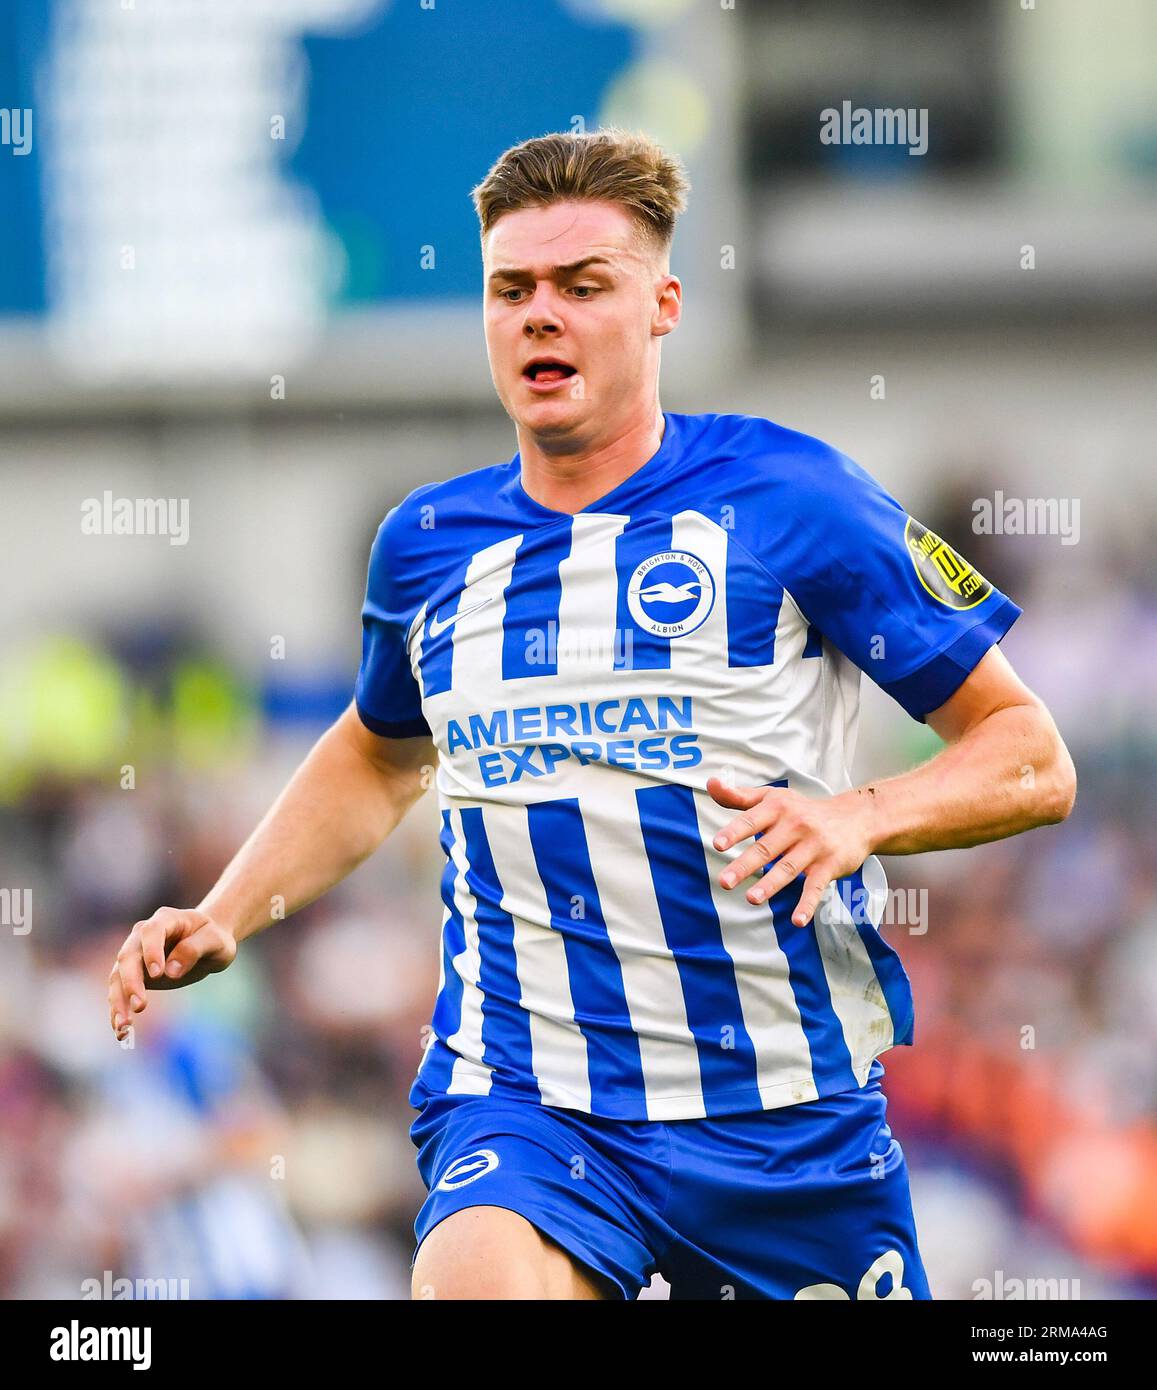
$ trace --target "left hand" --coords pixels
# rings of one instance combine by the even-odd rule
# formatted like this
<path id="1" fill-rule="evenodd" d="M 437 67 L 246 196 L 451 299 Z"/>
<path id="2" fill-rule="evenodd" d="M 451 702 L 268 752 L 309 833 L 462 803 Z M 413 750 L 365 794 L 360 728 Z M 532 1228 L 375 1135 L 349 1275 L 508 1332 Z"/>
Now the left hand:
<path id="1" fill-rule="evenodd" d="M 710 777 L 706 789 L 719 805 L 741 811 L 714 838 L 714 847 L 721 851 L 761 831 L 760 838 L 727 866 L 718 881 L 727 890 L 778 860 L 747 892 L 747 900 L 755 905 L 768 900 L 802 874 L 806 879 L 791 921 L 799 927 L 809 924 L 829 883 L 858 869 L 872 852 L 871 794 L 852 791 L 817 800 L 785 788 L 731 787 L 717 777 Z"/>

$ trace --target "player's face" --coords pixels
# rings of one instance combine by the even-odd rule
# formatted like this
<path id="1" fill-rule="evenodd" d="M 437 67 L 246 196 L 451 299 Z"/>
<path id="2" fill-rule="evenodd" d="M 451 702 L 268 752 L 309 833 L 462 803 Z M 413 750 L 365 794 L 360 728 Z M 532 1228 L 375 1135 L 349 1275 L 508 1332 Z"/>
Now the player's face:
<path id="1" fill-rule="evenodd" d="M 677 324 L 680 304 L 680 282 L 667 272 L 665 257 L 641 237 L 634 221 L 622 207 L 606 202 L 571 202 L 503 214 L 483 243 L 485 335 L 492 376 L 500 399 L 515 423 L 546 448 L 584 448 L 615 436 L 655 406 L 660 339 Z"/>

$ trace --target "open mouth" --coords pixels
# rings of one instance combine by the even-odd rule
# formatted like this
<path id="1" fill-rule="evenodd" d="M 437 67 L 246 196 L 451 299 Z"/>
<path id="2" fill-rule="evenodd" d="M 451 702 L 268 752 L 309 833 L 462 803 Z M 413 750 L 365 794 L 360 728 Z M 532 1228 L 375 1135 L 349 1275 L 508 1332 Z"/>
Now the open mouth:
<path id="1" fill-rule="evenodd" d="M 528 364 L 523 371 L 523 377 L 537 385 L 555 384 L 576 375 L 576 368 L 564 362 L 548 359 L 541 359 Z"/>

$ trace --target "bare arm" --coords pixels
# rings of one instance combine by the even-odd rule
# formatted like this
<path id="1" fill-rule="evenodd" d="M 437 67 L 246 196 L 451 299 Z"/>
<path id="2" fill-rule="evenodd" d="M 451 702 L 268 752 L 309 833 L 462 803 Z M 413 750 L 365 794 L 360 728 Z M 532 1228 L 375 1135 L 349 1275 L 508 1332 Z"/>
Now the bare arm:
<path id="1" fill-rule="evenodd" d="M 871 853 L 901 854 L 971 846 L 1065 819 L 1075 802 L 1076 778 L 1072 761 L 1044 704 L 1019 679 L 996 647 L 989 650 L 951 698 L 926 720 L 948 745 L 921 767 L 818 801 L 787 789 L 733 788 L 712 777 L 707 789 L 720 804 L 741 811 L 715 839 L 715 848 L 723 850 L 761 831 L 761 837 L 733 861 L 719 878 L 727 890 L 753 874 L 763 875 L 746 893 L 750 902 L 764 902 L 802 873 L 807 877 L 792 921 L 800 927 L 810 921 L 829 882 L 855 871 Z M 761 870 L 774 859 L 780 861 L 764 875 Z"/>
<path id="2" fill-rule="evenodd" d="M 109 980 L 110 1021 L 118 1037 L 133 1014 L 146 1008 L 146 990 L 184 986 L 227 967 L 235 956 L 238 943 L 320 897 L 370 855 L 392 831 L 425 788 L 437 754 L 430 737 L 385 739 L 365 728 L 352 704 L 317 742 L 275 802 L 196 909 L 161 908 L 148 921 L 136 923 L 121 949 Z"/>
<path id="3" fill-rule="evenodd" d="M 231 929 L 238 942 L 272 924 L 275 897 L 280 916 L 285 916 L 314 901 L 366 859 L 383 842 L 424 790 L 422 770 L 435 764 L 436 753 L 430 738 L 385 739 L 365 728 L 352 704 L 318 741 L 275 802 L 199 906 L 199 910 Z"/>
<path id="4" fill-rule="evenodd" d="M 873 804 L 872 852 L 897 855 L 982 844 L 1065 819 L 1075 803 L 1076 777 L 1072 760 L 1045 705 L 1024 686 L 998 648 L 991 648 L 966 681 L 944 705 L 926 716 L 926 722 L 948 745 L 928 762 L 900 776 L 860 787 L 855 794 Z"/>

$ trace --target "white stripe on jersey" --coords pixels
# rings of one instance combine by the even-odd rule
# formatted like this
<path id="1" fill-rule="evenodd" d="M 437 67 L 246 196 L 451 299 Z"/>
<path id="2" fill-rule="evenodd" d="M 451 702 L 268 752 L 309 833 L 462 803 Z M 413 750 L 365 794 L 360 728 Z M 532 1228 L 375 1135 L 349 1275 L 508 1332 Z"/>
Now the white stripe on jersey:
<path id="1" fill-rule="evenodd" d="M 629 1017 L 638 1037 L 648 1118 L 653 1121 L 675 1118 L 703 1117 L 706 1113 L 698 1073 L 697 1048 L 688 1022 L 679 967 L 670 952 L 659 910 L 640 823 L 635 815 L 611 821 L 583 815 L 591 867 L 608 936 L 622 969 L 624 991 Z"/>
<path id="2" fill-rule="evenodd" d="M 728 638 L 726 585 L 727 533 L 713 522 L 704 525 L 705 518 L 699 512 L 683 511 L 672 516 L 672 550 L 690 552 L 705 564 L 713 577 L 716 591 L 712 608 L 706 620 L 691 633 L 670 642 L 670 668 L 672 677 L 694 676 L 697 682 L 703 679 L 720 654 L 727 651 Z M 766 685 L 765 668 L 751 668 L 753 672 L 758 672 L 761 684 Z"/>
<path id="3" fill-rule="evenodd" d="M 501 629 L 505 610 L 505 591 L 511 580 L 518 549 L 524 537 L 518 533 L 477 552 L 466 569 L 464 587 L 459 602 L 465 616 L 454 623 L 453 640 L 456 649 L 464 636 L 481 629 Z"/>
<path id="4" fill-rule="evenodd" d="M 558 566 L 561 585 L 557 639 L 557 677 L 572 677 L 614 670 L 618 585 L 615 558 L 616 541 L 629 520 L 623 515 L 578 513 L 573 518 L 571 552 Z"/>
<path id="5" fill-rule="evenodd" d="M 532 1048 L 532 1066 L 544 1104 L 589 1110 L 591 1099 L 586 1040 L 575 1021 L 564 938 L 551 925 L 551 912 L 538 873 L 525 809 L 503 817 L 498 829 L 483 821 L 496 863 L 502 864 L 502 908 L 511 915 L 514 927 L 513 941 L 522 1006 L 528 1011 Z"/>
<path id="6" fill-rule="evenodd" d="M 501 634 L 506 610 L 505 591 L 510 582 L 522 535 L 517 534 L 476 552 L 466 570 L 460 605 L 466 616 L 454 622 L 451 637 L 454 647 L 454 667 L 459 670 L 459 646 L 482 630 L 491 630 Z M 440 757 L 436 777 L 440 793 L 453 796 L 474 798 L 475 790 L 456 782 L 453 762 Z M 493 658 L 501 671 L 501 645 Z M 443 614 L 443 622 L 451 616 Z"/>
<path id="7" fill-rule="evenodd" d="M 850 911 L 833 884 L 829 886 L 814 919 L 816 937 L 831 995 L 832 1008 L 838 1017 L 859 1083 L 865 1085 L 873 1054 L 893 1044 L 894 1035 L 892 1023 L 881 985 Z M 882 922 L 886 889 L 883 885 L 884 875 L 878 860 L 871 856 L 862 867 L 862 878 L 869 895 L 867 911 L 858 902 L 852 905 L 877 927 Z"/>
<path id="8" fill-rule="evenodd" d="M 756 908 L 746 900 L 747 881 L 728 892 L 717 882 L 725 859 L 736 857 L 733 852 L 713 858 L 709 849 L 711 893 L 721 929 L 723 944 L 736 967 L 735 976 L 745 1025 L 756 1053 L 758 1089 L 765 1100 L 781 1096 L 790 1084 L 793 1101 L 816 1100 L 818 1093 L 811 1075 L 812 1059 L 808 1041 L 790 984 L 788 963 L 776 937 L 773 921 L 767 910 Z M 708 794 L 695 793 L 697 816 L 705 845 L 712 847 L 715 836 L 736 814 L 715 802 Z M 752 842 L 743 840 L 738 848 L 744 852 Z"/>
<path id="9" fill-rule="evenodd" d="M 444 945 L 446 928 L 451 916 L 449 908 L 443 905 L 443 912 L 441 928 L 439 935 L 439 948 L 438 953 L 439 975 L 436 999 L 441 997 L 446 984 L 445 955 Z M 431 1027 L 427 1033 L 418 1067 L 419 1073 L 425 1064 L 436 1041 L 436 1035 Z"/>
<path id="10" fill-rule="evenodd" d="M 491 1069 L 483 1063 L 482 1012 L 483 993 L 480 987 L 480 962 L 478 928 L 475 912 L 475 899 L 466 884 L 467 863 L 465 852 L 465 841 L 460 812 L 451 809 L 450 824 L 452 834 L 451 857 L 457 871 L 454 882 L 454 901 L 463 923 L 465 948 L 453 961 L 454 970 L 463 982 L 460 1028 L 445 1041 L 451 1049 L 461 1055 L 455 1060 L 452 1079 L 447 1091 L 453 1094 L 488 1094 L 491 1086 Z"/>

